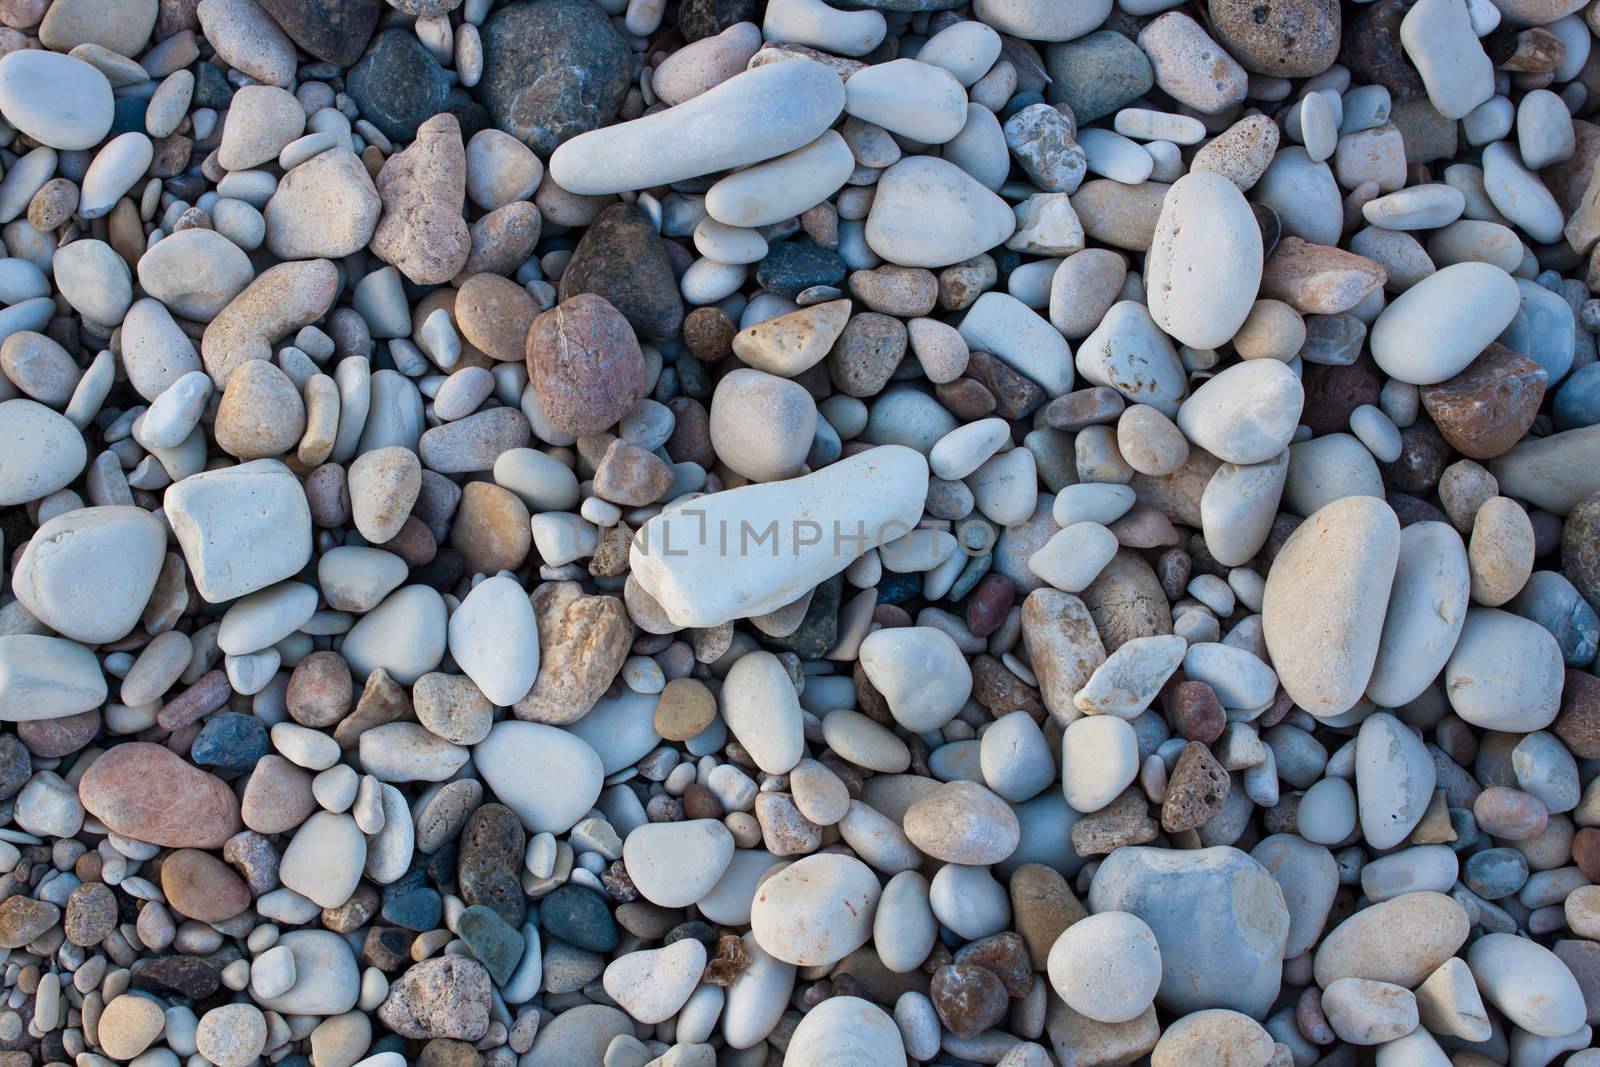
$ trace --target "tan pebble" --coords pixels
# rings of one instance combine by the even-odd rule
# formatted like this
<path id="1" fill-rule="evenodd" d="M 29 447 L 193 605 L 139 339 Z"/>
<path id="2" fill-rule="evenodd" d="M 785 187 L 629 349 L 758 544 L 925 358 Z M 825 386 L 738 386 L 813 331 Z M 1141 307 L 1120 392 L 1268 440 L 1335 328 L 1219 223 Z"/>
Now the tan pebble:
<path id="1" fill-rule="evenodd" d="M 214 431 L 217 445 L 229 454 L 244 460 L 278 456 L 296 447 L 304 431 L 306 423 L 304 405 L 293 383 L 280 369 L 264 360 L 251 360 L 238 367 L 229 378 L 218 408 Z"/>
<path id="2" fill-rule="evenodd" d="M 669 741 L 681 742 L 690 740 L 710 726 L 717 712 L 716 698 L 702 682 L 691 678 L 678 678 L 668 682 L 662 692 L 654 714 L 654 728 L 661 737 Z"/>

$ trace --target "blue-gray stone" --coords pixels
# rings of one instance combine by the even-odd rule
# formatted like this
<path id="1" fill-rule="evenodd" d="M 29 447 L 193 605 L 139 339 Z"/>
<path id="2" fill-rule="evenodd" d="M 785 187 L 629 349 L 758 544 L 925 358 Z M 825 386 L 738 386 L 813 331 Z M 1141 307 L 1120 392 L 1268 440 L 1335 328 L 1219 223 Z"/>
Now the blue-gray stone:
<path id="1" fill-rule="evenodd" d="M 497 985 L 505 986 L 525 952 L 525 941 L 520 932 L 506 923 L 493 909 L 480 904 L 475 904 L 466 908 L 457 921 L 456 931 L 474 955 L 486 968 Z"/>
<path id="2" fill-rule="evenodd" d="M 610 123 L 616 116 L 632 82 L 632 52 L 600 7 L 589 0 L 540 0 L 536 3 L 516 3 L 496 11 L 482 26 L 484 70 L 476 92 L 500 129 L 516 137 L 545 157 L 567 139 Z"/>
<path id="3" fill-rule="evenodd" d="M 1502 344 L 1535 360 L 1545 369 L 1552 387 L 1571 370 L 1575 348 L 1574 333 L 1575 317 L 1570 306 L 1561 296 L 1530 280 L 1518 278 L 1517 283 L 1521 297 L 1521 306 L 1516 316 L 1499 339 Z"/>
<path id="4" fill-rule="evenodd" d="M 1162 977 L 1156 1002 L 1174 1015 L 1215 1008 L 1233 1009 L 1261 1020 L 1278 996 L 1290 916 L 1280 887 L 1264 867 L 1246 854 L 1227 845 L 1183 851 L 1134 846 L 1119 848 L 1103 859 L 1092 880 L 1088 901 L 1090 912 L 1128 911 L 1148 923 L 1161 947 Z"/>
<path id="5" fill-rule="evenodd" d="M 1462 880 L 1473 892 L 1487 900 L 1497 900 L 1512 896 L 1520 890 L 1529 877 L 1529 865 L 1523 854 L 1512 848 L 1492 848 L 1477 853 L 1467 858 L 1462 866 Z"/>
<path id="6" fill-rule="evenodd" d="M 233 95 L 233 90 L 226 77 L 216 66 L 208 63 L 200 63 L 196 71 L 196 81 L 192 99 L 192 107 L 199 108 L 224 109 L 228 107 Z"/>
<path id="7" fill-rule="evenodd" d="M 844 280 L 846 273 L 845 263 L 838 253 L 798 241 L 785 241 L 773 247 L 759 265 L 756 273 L 758 284 L 763 288 L 778 295 L 792 299 L 805 289 L 815 285 L 837 285 Z"/>
<path id="8" fill-rule="evenodd" d="M 1047 89 L 1050 104 L 1065 103 L 1070 106 L 1079 123 L 1088 123 L 1115 112 L 1149 92 L 1154 84 L 1153 68 L 1142 49 L 1125 35 L 1109 30 L 1103 30 L 1073 41 L 1049 45 L 1045 54 L 1046 67 L 1053 81 Z"/>
<path id="9" fill-rule="evenodd" d="M 540 901 L 539 920 L 541 927 L 553 937 L 584 950 L 595 952 L 610 952 L 616 948 L 619 938 L 615 921 L 605 899 L 591 889 L 569 883 L 559 887 Z"/>
<path id="10" fill-rule="evenodd" d="M 922 586 L 922 573 L 898 573 L 888 572 L 883 575 L 877 587 L 878 591 L 877 602 L 881 604 L 902 604 L 920 595 Z"/>
<path id="11" fill-rule="evenodd" d="M 1516 613 L 1541 625 L 1556 638 L 1566 664 L 1572 667 L 1584 667 L 1594 661 L 1600 648 L 1600 617 L 1566 576 L 1557 571 L 1541 570 L 1534 572 L 1508 607 Z"/>
<path id="12" fill-rule="evenodd" d="M 210 717 L 192 743 L 190 756 L 197 765 L 240 772 L 252 768 L 271 748 L 266 725 L 255 716 L 236 712 L 224 712 Z"/>
<path id="13" fill-rule="evenodd" d="M 450 86 L 448 75 L 413 33 L 392 27 L 379 35 L 377 45 L 352 68 L 346 82 L 347 93 L 357 105 L 362 115 L 391 140 L 405 142 L 413 140 L 421 123 L 444 109 Z"/>
<path id="14" fill-rule="evenodd" d="M 1583 427 L 1600 423 L 1600 363 L 1591 363 L 1573 372 L 1556 392 L 1553 409 L 1557 430 L 1565 430 Z"/>
<path id="15" fill-rule="evenodd" d="M 145 132 L 145 117 L 149 102 L 149 98 L 139 97 L 117 97 L 114 103 L 114 116 L 111 131 L 112 135 L 128 132 Z"/>
<path id="16" fill-rule="evenodd" d="M 385 922 L 413 931 L 425 931 L 438 927 L 442 914 L 442 899 L 438 891 L 427 885 L 427 873 L 419 868 L 409 872 L 396 882 L 384 887 L 382 895 L 381 916 Z"/>
<path id="17" fill-rule="evenodd" d="M 992 567 L 993 553 L 985 553 L 970 558 L 952 586 L 946 598 L 953 602 L 958 602 L 967 596 Z"/>

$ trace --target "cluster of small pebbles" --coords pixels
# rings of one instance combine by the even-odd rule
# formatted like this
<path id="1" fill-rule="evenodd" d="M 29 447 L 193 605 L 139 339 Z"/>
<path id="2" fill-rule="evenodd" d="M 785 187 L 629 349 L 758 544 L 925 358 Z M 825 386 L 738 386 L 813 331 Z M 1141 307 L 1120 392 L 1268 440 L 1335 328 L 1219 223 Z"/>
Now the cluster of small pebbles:
<path id="1" fill-rule="evenodd" d="M 0 0 L 0 1067 L 903 1067 L 1600 1067 L 1600 298 L 1600 0 L 187 0 Z"/>

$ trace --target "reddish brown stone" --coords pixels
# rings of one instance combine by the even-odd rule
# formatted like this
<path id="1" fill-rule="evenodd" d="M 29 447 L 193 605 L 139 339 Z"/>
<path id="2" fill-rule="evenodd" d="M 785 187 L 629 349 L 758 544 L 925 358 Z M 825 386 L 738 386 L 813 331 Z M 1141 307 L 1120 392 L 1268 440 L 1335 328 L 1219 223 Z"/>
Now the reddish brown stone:
<path id="1" fill-rule="evenodd" d="M 966 620 L 968 628 L 976 637 L 986 638 L 996 630 L 1005 619 L 1015 600 L 1016 590 L 1014 583 L 1003 575 L 991 572 L 980 580 L 969 597 L 966 607 Z"/>
<path id="2" fill-rule="evenodd" d="M 1574 756 L 1584 759 L 1600 758 L 1600 679 L 1586 672 L 1567 668 L 1565 675 L 1560 711 L 1551 728 Z"/>
<path id="3" fill-rule="evenodd" d="M 1600 883 L 1600 829 L 1585 827 L 1577 831 L 1572 844 L 1572 856 L 1575 864 L 1590 882 Z"/>
<path id="4" fill-rule="evenodd" d="M 101 713 L 97 708 L 85 712 L 56 719 L 25 721 L 16 724 L 17 735 L 33 756 L 40 758 L 58 758 L 78 751 L 88 745 L 101 730 Z"/>
<path id="5" fill-rule="evenodd" d="M 1103 386 L 1094 386 L 1065 394 L 1051 401 L 1044 409 L 1044 420 L 1053 428 L 1074 433 L 1092 425 L 1113 423 L 1126 407 L 1123 397 L 1116 390 Z"/>
<path id="6" fill-rule="evenodd" d="M 224 706 L 233 691 L 225 673 L 221 670 L 212 670 L 203 675 L 189 688 L 166 704 L 157 714 L 157 723 L 164 729 L 171 731 L 193 723 Z"/>
<path id="7" fill-rule="evenodd" d="M 1387 282 L 1386 270 L 1375 261 L 1335 247 L 1313 244 L 1292 236 L 1280 240 L 1264 267 L 1260 289 L 1260 297 L 1282 300 L 1304 313 L 1330 315 L 1347 311 Z"/>
<path id="8" fill-rule="evenodd" d="M 230 788 L 218 778 L 191 765 L 163 746 L 144 742 L 130 742 L 112 747 L 92 763 L 79 782 L 79 797 L 86 810 L 114 832 L 142 841 L 170 848 L 218 848 L 241 829 L 238 801 Z"/>
<path id="9" fill-rule="evenodd" d="M 719 307 L 700 307 L 689 313 L 683 321 L 684 343 L 694 357 L 704 362 L 715 363 L 732 354 L 732 340 L 738 331 L 730 316 Z"/>
<path id="10" fill-rule="evenodd" d="M 1213 818 L 1226 800 L 1231 786 L 1231 780 L 1227 772 L 1213 756 L 1205 744 L 1192 740 L 1180 754 L 1168 783 L 1161 818 L 1162 827 L 1168 834 L 1200 828 Z"/>
<path id="11" fill-rule="evenodd" d="M 162 862 L 160 875 L 162 890 L 169 906 L 182 915 L 207 923 L 223 922 L 244 912 L 251 905 L 251 894 L 244 881 L 223 862 L 206 852 L 186 848 L 172 853 Z"/>
<path id="12" fill-rule="evenodd" d="M 1083 817 L 1073 824 L 1070 834 L 1073 850 L 1081 857 L 1105 855 L 1120 847 L 1147 844 L 1155 840 L 1159 834 L 1159 824 L 1149 816 L 1148 804 L 1142 792 L 1136 787 L 1126 791 L 1108 806 L 1099 811 Z"/>
<path id="13" fill-rule="evenodd" d="M 290 677 L 286 692 L 286 707 L 291 718 L 301 725 L 317 728 L 330 726 L 340 721 L 349 711 L 353 698 L 353 681 L 348 665 L 340 654 L 329 651 L 319 651 L 311 654 L 297 664 Z"/>
<path id="14" fill-rule="evenodd" d="M 951 1033 L 960 1038 L 974 1038 L 999 1023 L 1009 1009 L 1009 999 L 1000 978 L 984 967 L 968 964 L 953 964 L 940 968 L 932 977 L 929 994 L 940 1019 Z"/>
<path id="15" fill-rule="evenodd" d="M 971 378 L 962 378 L 952 382 L 940 384 L 935 387 L 935 394 L 940 403 L 963 421 L 972 421 L 986 417 L 995 411 L 997 403 L 995 397 L 984 385 Z"/>
<path id="16" fill-rule="evenodd" d="M 986 654 L 981 654 L 972 661 L 973 683 L 972 697 L 998 718 L 1014 710 L 1024 710 L 1037 721 L 1043 720 L 1045 710 L 1038 690 L 1026 684 L 997 659 Z"/>
<path id="17" fill-rule="evenodd" d="M 576 435 L 597 433 L 612 426 L 645 395 L 648 374 L 639 344 L 630 323 L 606 299 L 586 292 L 575 296 L 536 318 L 529 332 L 526 349 L 529 378 L 544 413 L 559 430 Z"/>
<path id="18" fill-rule="evenodd" d="M 1422 387 L 1420 395 L 1423 406 L 1447 442 L 1459 452 L 1476 460 L 1501 456 L 1520 440 L 1535 420 L 1546 391 L 1549 376 L 1536 361 L 1494 342 L 1463 371 L 1443 383 Z"/>
<path id="19" fill-rule="evenodd" d="M 1215 692 L 1207 683 L 1191 680 L 1182 680 L 1168 689 L 1163 690 L 1163 704 L 1169 721 L 1180 736 L 1192 742 L 1208 744 L 1218 739 L 1226 725 L 1226 715 Z"/>
<path id="20" fill-rule="evenodd" d="M 1020 419 L 1028 417 L 1044 402 L 1046 395 L 1038 385 L 986 352 L 974 351 L 970 353 L 966 375 L 978 382 L 996 399 L 995 415 L 1007 419 Z"/>
<path id="21" fill-rule="evenodd" d="M 1520 841 L 1532 838 L 1543 832 L 1548 823 L 1548 809 L 1539 799 L 1518 789 L 1496 785 L 1483 790 L 1473 803 L 1472 810 L 1479 826 L 1485 833 L 1512 841 Z"/>
<path id="22" fill-rule="evenodd" d="M 674 429 L 665 446 L 669 455 L 677 462 L 695 462 L 708 470 L 715 465 L 717 458 L 710 442 L 708 411 L 701 402 L 693 398 L 680 396 L 668 401 L 666 405 L 675 417 Z"/>
<path id="23" fill-rule="evenodd" d="M 968 943 L 954 954 L 955 965 L 968 964 L 981 967 L 995 974 L 1001 981 L 1010 997 L 1019 998 L 1029 994 L 1033 983 L 1033 971 L 1027 946 L 1021 934 L 1011 931 L 1006 931 Z"/>

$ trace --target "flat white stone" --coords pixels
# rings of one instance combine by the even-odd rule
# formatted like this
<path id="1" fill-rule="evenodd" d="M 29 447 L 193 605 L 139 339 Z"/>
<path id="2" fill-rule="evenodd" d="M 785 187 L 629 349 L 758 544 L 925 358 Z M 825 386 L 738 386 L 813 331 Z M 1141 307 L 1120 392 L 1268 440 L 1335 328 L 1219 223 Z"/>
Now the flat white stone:
<path id="1" fill-rule="evenodd" d="M 758 227 L 785 221 L 824 201 L 843 185 L 855 168 L 854 157 L 844 140 L 836 131 L 828 130 L 813 142 L 792 152 L 733 173 L 715 183 L 706 193 L 704 204 L 710 218 L 729 226 Z"/>
<path id="2" fill-rule="evenodd" d="M 14 50 L 0 60 L 0 115 L 12 126 L 45 146 L 65 151 L 79 151 L 94 148 L 112 128 L 114 113 L 113 89 L 102 71 L 79 58 L 37 48 Z"/>
<path id="3" fill-rule="evenodd" d="M 722 716 L 729 729 L 762 771 L 774 775 L 787 774 L 799 762 L 805 751 L 804 720 L 797 693 L 781 661 L 769 651 L 753 651 L 739 658 L 727 673 L 720 696 Z"/>
<path id="4" fill-rule="evenodd" d="M 908 730 L 917 733 L 937 729 L 953 718 L 970 697 L 972 682 L 970 668 L 955 641 L 942 630 L 921 626 L 881 629 L 869 634 L 861 644 L 858 656 L 863 670 L 888 703 L 892 717 Z"/>
<path id="5" fill-rule="evenodd" d="M 1498 609 L 1477 607 L 1469 609 L 1459 639 L 1444 668 L 1445 693 L 1457 715 L 1474 726 L 1493 731 L 1525 733 L 1542 729 L 1550 724 L 1558 713 L 1564 680 L 1563 663 L 1558 642 L 1542 625 Z"/>
<path id="6" fill-rule="evenodd" d="M 624 841 L 623 858 L 629 877 L 644 898 L 661 907 L 682 908 L 698 902 L 715 886 L 732 861 L 734 846 L 733 836 L 720 821 L 713 819 L 697 819 L 676 822 L 647 823 L 632 830 Z"/>
<path id="7" fill-rule="evenodd" d="M 317 607 L 319 593 L 315 587 L 302 582 L 286 581 L 248 595 L 233 603 L 223 615 L 217 635 L 217 645 L 225 653 L 231 655 L 247 655 L 269 647 L 289 636 L 310 620 Z"/>
<path id="8" fill-rule="evenodd" d="M 1436 773 L 1432 758 L 1419 736 L 1389 713 L 1380 711 L 1363 721 L 1358 734 L 1355 758 L 1355 781 L 1362 834 L 1373 850 L 1389 850 L 1405 841 L 1425 814 L 1433 795 Z"/>
<path id="9" fill-rule="evenodd" d="M 1189 347 L 1201 349 L 1219 348 L 1233 337 L 1254 305 L 1262 275 L 1263 251 L 1259 227 L 1243 194 L 1229 179 L 1209 172 L 1195 172 L 1181 178 L 1167 191 L 1147 259 L 1145 282 L 1151 316 L 1164 331 Z"/>
<path id="10" fill-rule="evenodd" d="M 1069 724 L 1062 734 L 1062 782 L 1068 804 L 1077 812 L 1089 814 L 1100 810 L 1117 798 L 1136 778 L 1139 766 L 1138 743 L 1134 730 L 1126 720 L 1112 716 L 1098 715 L 1080 718 Z"/>
<path id="11" fill-rule="evenodd" d="M 88 649 L 78 643 L 57 637 L 29 634 L 0 635 L 0 721 L 21 722 L 62 718 L 98 707 L 106 701 L 107 684 L 98 658 Z"/>
<path id="12" fill-rule="evenodd" d="M 298 829 L 283 853 L 279 869 L 279 878 L 283 885 L 325 908 L 335 908 L 345 903 L 360 882 L 366 859 L 366 839 L 351 816 L 317 811 Z"/>
<path id="13" fill-rule="evenodd" d="M 1053 398 L 1072 390 L 1074 370 L 1071 348 L 1066 339 L 1045 319 L 1014 297 L 991 290 L 981 295 L 960 323 L 959 332 L 970 348 L 989 352 L 1039 385 Z"/>
<path id="14" fill-rule="evenodd" d="M 356 677 L 363 680 L 375 669 L 382 667 L 401 685 L 410 686 L 421 676 L 435 669 L 443 659 L 447 644 L 447 609 L 440 595 L 429 586 L 409 585 L 397 590 L 355 624 L 345 636 L 340 650 Z"/>
<path id="15" fill-rule="evenodd" d="M 921 517 L 927 490 L 927 464 L 921 453 L 903 446 L 888 444 L 842 460 L 815 473 L 786 481 L 748 486 L 703 496 L 657 515 L 645 524 L 629 552 L 633 575 L 677 625 L 703 627 L 771 612 L 797 599 L 874 547 L 906 534 Z M 758 542 L 770 526 L 776 533 Z"/>
<path id="16" fill-rule="evenodd" d="M 853 74 L 845 84 L 845 112 L 853 117 L 872 123 L 895 134 L 926 144 L 942 144 L 954 138 L 966 123 L 967 95 L 961 83 L 948 70 L 912 59 L 897 59 L 867 67 Z"/>
<path id="17" fill-rule="evenodd" d="M 892 264 L 936 269 L 962 262 L 1003 243 L 1014 232 L 1016 221 L 1010 206 L 964 170 L 944 160 L 926 156 L 910 156 L 893 165 L 880 176 L 865 228 L 865 240 L 872 251 Z"/>
<path id="18" fill-rule="evenodd" d="M 12 588 L 17 598 L 34 616 L 61 635 L 88 644 L 101 644 L 125 638 L 137 625 L 159 575 L 167 548 L 166 530 L 158 519 L 139 507 L 105 506 L 72 510 L 46 521 L 28 542 L 12 574 Z"/>
<path id="19" fill-rule="evenodd" d="M 830 966 L 867 942 L 872 933 L 872 919 L 881 891 L 877 876 L 860 860 L 843 854 L 824 853 L 805 856 L 766 880 L 757 892 L 751 914 L 752 932 L 758 944 L 777 959 L 800 966 Z"/>
<path id="20" fill-rule="evenodd" d="M 300 481 L 280 461 L 263 459 L 203 472 L 173 484 L 163 495 L 164 509 L 200 594 L 209 602 L 222 603 L 296 575 L 311 558 L 311 523 L 309 509 Z"/>
<path id="21" fill-rule="evenodd" d="M 603 974 L 603 985 L 608 995 L 634 1019 L 643 1024 L 660 1023 L 678 1013 L 694 990 L 706 968 L 707 957 L 704 945 L 692 937 L 681 939 L 661 949 L 640 949 L 624 954 L 607 965 Z"/>
<path id="22" fill-rule="evenodd" d="M 906 1051 L 900 1029 L 893 1018 L 879 1006 L 867 1000 L 851 996 L 831 997 L 804 1015 L 790 1038 L 784 1061 L 790 1067 L 842 1067 L 847 1064 L 893 1064 L 905 1061 Z"/>
<path id="23" fill-rule="evenodd" d="M 1301 381 L 1287 365 L 1274 359 L 1252 359 L 1230 366 L 1201 385 L 1180 407 L 1175 421 L 1188 439 L 1224 461 L 1244 465 L 1266 462 L 1286 450 L 1299 422 L 1305 396 Z"/>
<path id="24" fill-rule="evenodd" d="M 1366 697 L 1382 708 L 1401 708 L 1421 695 L 1439 674 L 1454 649 L 1466 619 L 1471 584 L 1465 546 L 1456 530 L 1445 523 L 1427 521 L 1410 524 L 1401 531 L 1398 561 L 1377 655 Z"/>
<path id="25" fill-rule="evenodd" d="M 456 663 L 494 705 L 508 707 L 524 696 L 533 685 L 540 667 L 540 649 L 535 617 L 528 595 L 515 579 L 499 574 L 476 585 L 451 616 L 448 627 L 448 648 Z"/>
<path id="26" fill-rule="evenodd" d="M 1459 373 L 1511 324 L 1521 305 L 1521 296 L 1514 279 L 1504 271 L 1487 263 L 1465 262 L 1447 266 L 1412 286 L 1386 306 L 1370 329 L 1370 345 L 1374 360 L 1386 374 L 1403 382 L 1419 385 L 1437 384 Z M 1449 330 L 1438 329 L 1440 321 L 1456 324 Z"/>
<path id="27" fill-rule="evenodd" d="M 1473 28 L 1466 0 L 1420 0 L 1404 15 L 1399 28 L 1400 42 L 1420 74 L 1432 106 L 1448 120 L 1460 119 L 1495 95 L 1495 73 L 1493 63 L 1485 53 Z"/>
<path id="28" fill-rule="evenodd" d="M 473 748 L 473 760 L 487 787 L 508 807 L 515 811 L 530 831 L 564 834 L 592 808 L 602 789 L 604 771 L 599 757 L 588 743 L 564 730 L 543 724 L 508 720 L 497 723 L 486 738 Z"/>

